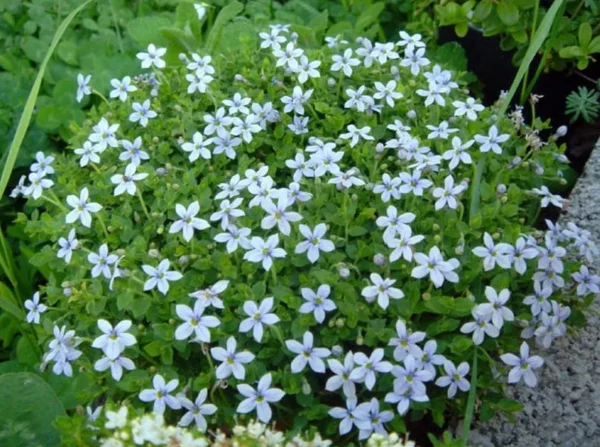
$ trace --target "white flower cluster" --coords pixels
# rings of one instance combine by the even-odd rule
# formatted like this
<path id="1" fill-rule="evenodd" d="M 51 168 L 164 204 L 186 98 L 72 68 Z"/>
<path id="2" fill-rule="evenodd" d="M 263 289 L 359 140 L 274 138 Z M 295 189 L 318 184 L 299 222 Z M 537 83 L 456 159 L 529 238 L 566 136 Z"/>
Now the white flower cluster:
<path id="1" fill-rule="evenodd" d="M 372 173 L 360 172 L 355 155 L 375 142 L 374 129 L 349 123 L 333 142 L 324 136 L 309 136 L 305 149 L 284 162 L 293 181 L 279 188 L 267 164 L 230 173 L 214 196 L 216 211 L 203 217 L 199 201 L 176 203 L 169 234 L 180 235 L 186 244 L 193 244 L 196 232 L 208 232 L 212 223 L 221 228 L 212 240 L 225 245 L 228 255 L 243 249 L 243 260 L 258 264 L 275 276 L 274 264 L 291 255 L 280 242 L 297 230 L 302 240 L 293 247 L 293 255 L 303 255 L 313 265 L 336 249 L 337 239 L 327 235 L 328 229 L 323 217 L 303 215 L 301 207 L 315 198 L 301 187 L 316 184 L 332 184 L 347 204 L 350 190 L 370 191 L 384 203 L 401 198 L 420 200 L 438 214 L 452 210 L 465 211 L 460 197 L 472 185 L 455 176 L 462 165 L 470 165 L 476 142 L 481 153 L 501 154 L 509 138 L 494 124 L 486 125 L 487 135 L 453 136 L 447 149 L 448 138 L 459 130 L 450 128 L 450 123 L 477 120 L 484 107 L 470 98 L 452 101 L 453 116 L 427 127 L 433 148 L 424 145 L 411 128 L 398 119 L 383 128 L 394 136 L 378 146 L 377 153 L 392 150 L 403 170 L 394 176 L 384 172 L 376 183 L 378 158 Z M 341 420 L 338 431 L 343 435 L 357 427 L 360 440 L 386 433 L 385 424 L 394 418 L 394 412 L 380 409 L 380 401 L 373 397 L 359 404 L 357 384 L 371 391 L 382 374 L 393 374 L 393 388 L 385 397 L 385 402 L 397 404 L 397 413 L 404 416 L 412 402 L 428 402 L 426 383 L 448 388 L 448 398 L 470 389 L 468 363 L 455 364 L 438 352 L 436 340 L 426 340 L 423 332 L 411 333 L 404 321 L 396 321 L 397 336 L 389 340 L 395 363 L 385 360 L 384 347 L 373 347 L 370 352 L 349 352 L 333 347 L 315 346 L 315 334 L 306 330 L 300 340 L 280 340 L 294 357 L 290 365 L 293 375 L 309 370 L 318 374 L 333 373 L 326 381 L 326 391 L 343 391 L 347 406 L 332 408 L 328 415 Z M 261 33 L 261 48 L 271 50 L 276 65 L 299 82 L 279 97 L 263 104 L 239 92 L 204 114 L 204 129 L 178 142 L 191 163 L 218 157 L 225 162 L 238 158 L 238 151 L 287 114 L 293 115 L 289 137 L 309 133 L 309 118 L 315 114 L 313 91 L 302 86 L 325 70 L 325 61 L 310 61 L 302 48 L 297 47 L 286 26 L 272 26 L 270 32 Z M 484 246 L 473 248 L 472 253 L 483 260 L 484 272 L 501 268 L 522 274 L 537 261 L 533 282 L 536 294 L 522 301 L 531 307 L 533 318 L 522 338 L 534 337 L 543 348 L 567 330 L 564 322 L 571 310 L 548 298 L 566 287 L 563 259 L 571 251 L 590 262 L 597 251 L 588 233 L 571 224 L 564 230 L 555 225 L 545 234 L 543 245 L 531 236 L 522 235 L 514 244 L 496 243 L 492 235 L 484 233 Z M 332 57 L 328 70 L 339 77 L 337 85 L 363 67 L 383 66 L 395 60 L 413 76 L 425 76 L 429 88 L 415 91 L 427 107 L 445 106 L 448 97 L 458 86 L 449 72 L 436 65 L 430 72 L 423 72 L 429 64 L 421 37 L 401 32 L 399 43 L 372 43 L 366 38 L 359 39 L 359 49 L 347 48 Z M 408 264 L 411 278 L 430 280 L 432 288 L 460 281 L 461 260 L 445 257 L 438 243 L 419 252 L 416 245 L 428 242 L 410 226 L 419 216 L 389 204 L 384 215 L 374 216 L 390 255 L 381 255 L 376 264 L 400 262 Z M 115 195 L 137 195 L 149 220 L 141 189 L 154 170 L 147 167 L 150 155 L 142 149 L 142 139 L 117 140 L 119 125 L 102 118 L 77 153 L 81 167 L 97 168 L 103 151 L 122 148 L 118 159 L 126 163 L 122 172 L 111 177 Z M 255 353 L 237 350 L 236 335 L 249 334 L 259 344 L 268 328 L 279 334 L 278 303 L 268 295 L 259 302 L 245 300 L 236 333 L 226 338 L 226 347 L 211 347 L 209 355 L 220 363 L 215 369 L 216 380 L 245 379 L 245 366 L 255 361 Z M 145 426 L 161 426 L 164 409 L 187 409 L 180 425 L 195 423 L 200 430 L 208 428 L 204 416 L 214 414 L 218 407 L 206 402 L 208 389 L 202 389 L 194 402 L 177 391 L 179 378 L 168 380 L 156 373 L 151 388 L 140 391 L 139 400 L 152 403 L 156 415 L 137 421 L 132 440 L 157 430 Z M 221 320 L 206 311 L 220 312 L 225 308 L 220 295 L 229 287 L 229 281 L 223 280 L 188 294 L 194 304 L 176 303 L 175 312 L 180 321 L 173 338 L 198 343 L 211 343 L 211 329 L 221 326 Z M 510 290 L 485 287 L 486 302 L 473 306 L 473 321 L 462 325 L 461 332 L 471 334 L 474 344 L 482 344 L 485 336 L 498 337 L 505 323 L 516 319 L 509 305 Z M 102 334 L 91 344 L 105 355 L 94 364 L 97 371 L 109 370 L 116 381 L 135 364 L 122 353 L 138 341 L 128 331 L 133 322 L 124 319 L 114 327 L 106 320 L 97 321 Z M 367 115 L 380 114 L 401 100 L 398 66 L 393 67 L 390 80 L 346 90 L 345 107 Z M 273 385 L 273 374 L 265 372 L 256 385 L 238 384 L 240 415 L 254 412 L 264 424 L 272 419 L 271 403 L 279 402 L 286 393 Z M 74 332 L 55 327 L 49 353 L 44 355 L 44 362 L 54 361 L 54 373 L 72 375 L 70 363 L 81 355 Z M 96 214 L 105 234 L 109 235 L 99 213 L 104 206 L 91 200 L 87 186 L 66 198 L 70 211 L 60 203 L 67 224 L 90 227 Z M 388 310 L 391 301 L 405 298 L 389 273 L 366 272 L 370 280 L 361 292 L 367 303 Z M 316 291 L 301 287 L 302 303 L 296 312 L 313 315 L 319 325 L 337 308 L 330 284 L 319 284 Z M 215 71 L 210 56 L 180 57 L 187 67 L 188 95 L 209 94 Z M 171 269 L 171 260 L 163 259 L 156 265 L 141 265 L 146 278 L 138 292 L 169 293 L 171 283 L 183 279 L 183 273 Z M 86 249 L 92 277 L 110 280 L 109 288 L 126 274 L 119 268 L 120 259 L 104 242 L 96 253 Z M 542 365 L 541 357 L 529 356 L 529 345 L 523 344 L 519 357 L 508 353 L 501 359 L 512 368 L 508 380 L 512 383 L 523 377 L 529 386 L 537 383 L 532 370 Z M 30 178 L 32 185 L 20 191 L 37 200 L 53 183 L 43 177 L 50 172 L 50 160 L 41 156 Z M 585 266 L 572 276 L 580 296 L 600 291 L 600 279 Z M 159 114 L 152 110 L 152 97 L 135 103 L 129 120 L 144 127 Z M 147 52 L 138 53 L 143 68 L 163 69 L 165 49 L 149 45 Z M 82 249 L 72 227 L 67 239 L 60 238 L 57 256 L 69 263 L 75 249 Z M 126 101 L 137 88 L 128 79 L 114 80 L 111 98 Z M 260 211 L 260 228 L 242 227 L 243 218 Z M 39 322 L 39 296 L 31 302 L 28 320 Z M 542 206 L 561 202 L 541 188 Z M 349 44 L 331 37 L 327 43 L 333 48 Z M 148 78 L 152 96 L 158 91 L 157 83 Z M 347 268 L 340 276 L 347 277 L 351 274 Z M 282 113 L 275 109 L 281 101 Z"/>
<path id="2" fill-rule="evenodd" d="M 175 445 L 183 447 L 223 447 L 233 445 L 284 447 L 329 447 L 333 445 L 331 440 L 323 439 L 318 432 L 309 437 L 305 435 L 296 435 L 291 437 L 282 432 L 258 422 L 251 421 L 246 425 L 234 425 L 229 436 L 220 431 L 212 434 L 211 438 L 198 434 L 191 430 L 178 426 L 173 426 L 166 424 L 163 415 L 159 413 L 146 414 L 140 417 L 131 417 L 128 407 L 122 406 L 116 411 L 106 410 L 103 414 L 105 418 L 104 426 L 105 432 L 110 433 L 109 437 L 100 439 L 100 447 L 130 447 L 140 445 L 161 445 L 168 446 Z M 369 438 L 366 445 L 370 447 L 415 447 L 414 442 L 400 438 L 396 433 L 392 433 L 388 436 L 374 434 Z M 103 413 L 100 406 L 96 411 L 92 411 L 88 408 L 90 423 L 94 426 Z"/>

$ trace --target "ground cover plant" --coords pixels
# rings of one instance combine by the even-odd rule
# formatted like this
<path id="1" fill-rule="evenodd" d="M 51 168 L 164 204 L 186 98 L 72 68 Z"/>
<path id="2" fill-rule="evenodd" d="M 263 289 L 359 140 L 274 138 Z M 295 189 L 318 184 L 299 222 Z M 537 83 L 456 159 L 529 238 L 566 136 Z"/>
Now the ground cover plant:
<path id="1" fill-rule="evenodd" d="M 44 349 L 42 367 L 77 384 L 77 398 L 89 405 L 92 416 L 100 405 L 116 411 L 120 402 L 166 415 L 167 420 L 199 428 L 224 427 L 255 418 L 295 433 L 311 429 L 344 444 L 390 430 L 402 433 L 427 413 L 440 426 L 474 410 L 487 419 L 497 410 L 516 412 L 520 404 L 502 397 L 505 385 L 522 380 L 535 387 L 535 370 L 544 364 L 538 353 L 567 331 L 567 322 L 579 326 L 600 279 L 587 268 L 596 250 L 587 233 L 571 224 L 566 228 L 550 223 L 547 232 L 533 228 L 541 208 L 563 206 L 563 199 L 547 189 L 560 182 L 566 160 L 556 134 L 544 142 L 538 132 L 548 125 L 535 120 L 535 129 L 527 126 L 518 108 L 505 117 L 502 100 L 487 109 L 465 91 L 462 76 L 431 61 L 419 36 L 402 32 L 397 41 L 385 43 L 327 35 L 325 45 L 305 43 L 293 26 L 270 24 L 254 40 L 240 39 L 235 59 L 208 50 L 174 55 L 151 42 L 136 55 L 143 75 L 113 78 L 109 95 L 74 132 L 69 151 L 50 159 L 42 153 L 12 195 L 24 195 L 32 212 L 17 218 L 31 239 L 48 243 L 30 259 L 49 279 L 25 305 L 27 322 Z M 66 442 L 77 443 L 76 430 L 86 430 L 83 416 L 68 425 Z M 83 72 L 75 95 L 85 95 L 98 88 Z"/>

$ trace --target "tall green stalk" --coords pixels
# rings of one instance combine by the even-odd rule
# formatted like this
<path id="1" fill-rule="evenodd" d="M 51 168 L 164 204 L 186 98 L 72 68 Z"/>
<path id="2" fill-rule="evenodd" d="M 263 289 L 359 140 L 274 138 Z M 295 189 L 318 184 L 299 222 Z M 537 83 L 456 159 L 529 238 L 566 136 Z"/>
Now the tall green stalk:
<path id="1" fill-rule="evenodd" d="M 8 154 L 0 179 L 0 197 L 3 196 L 7 186 L 19 152 L 31 120 L 43 77 L 50 59 L 67 28 L 75 16 L 89 4 L 92 0 L 87 0 L 78 7 L 73 10 L 60 24 L 54 36 L 50 46 L 40 67 L 24 108 L 23 112 L 13 139 L 9 149 Z"/>

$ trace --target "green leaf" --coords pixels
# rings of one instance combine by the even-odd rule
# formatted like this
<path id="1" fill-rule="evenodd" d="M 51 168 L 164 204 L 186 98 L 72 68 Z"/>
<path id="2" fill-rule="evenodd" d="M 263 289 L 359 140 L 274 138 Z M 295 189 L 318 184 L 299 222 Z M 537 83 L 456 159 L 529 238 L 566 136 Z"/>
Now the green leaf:
<path id="1" fill-rule="evenodd" d="M 17 359 L 21 364 L 30 365 L 35 365 L 39 360 L 37 353 L 34 346 L 31 342 L 29 338 L 21 336 L 17 342 L 16 351 Z"/>
<path id="2" fill-rule="evenodd" d="M 569 46 L 560 49 L 559 54 L 561 58 L 575 58 L 582 57 L 584 54 L 581 48 L 577 46 Z"/>
<path id="3" fill-rule="evenodd" d="M 0 418 L 2 430 L 0 434 L 0 443 L 4 446 L 34 446 L 41 445 L 51 447 L 60 445 L 60 434 L 53 424 L 57 417 L 65 415 L 65 410 L 52 388 L 37 375 L 25 372 L 9 373 L 0 376 Z"/>
<path id="4" fill-rule="evenodd" d="M 499 17 L 503 23 L 509 26 L 515 25 L 519 20 L 520 15 L 519 10 L 516 5 L 508 1 L 504 1 L 497 4 L 496 9 Z"/>
<path id="5" fill-rule="evenodd" d="M 522 410 L 524 406 L 523 405 L 523 404 L 515 400 L 509 399 L 501 399 L 500 401 L 495 404 L 495 407 L 505 412 L 512 413 L 518 412 Z"/>
<path id="6" fill-rule="evenodd" d="M 592 27 L 588 22 L 584 22 L 580 24 L 578 32 L 578 38 L 579 46 L 585 51 L 589 45 L 592 39 Z"/>
<path id="7" fill-rule="evenodd" d="M 465 37 L 468 31 L 468 23 L 466 22 L 461 22 L 455 26 L 455 32 L 458 37 Z"/>
<path id="8" fill-rule="evenodd" d="M 68 26 L 76 15 L 93 0 L 87 0 L 69 14 L 60 24 L 53 38 L 52 42 L 40 67 L 26 103 L 16 131 L 8 152 L 0 180 L 0 197 L 3 196 L 7 186 L 22 143 L 31 120 L 43 77 L 50 59 Z"/>
<path id="9" fill-rule="evenodd" d="M 144 17 L 138 17 L 128 22 L 126 28 L 127 33 L 132 37 L 137 44 L 144 48 L 152 43 L 156 45 L 162 44 L 164 45 L 168 42 L 161 33 L 161 28 L 165 28 L 172 25 L 171 20 L 165 17 L 159 16 L 148 16 Z"/>
<path id="10" fill-rule="evenodd" d="M 57 48 L 57 55 L 66 63 L 70 65 L 77 66 L 79 64 L 77 56 L 78 48 L 75 42 L 68 40 L 70 41 L 64 41 L 59 44 Z"/>
<path id="11" fill-rule="evenodd" d="M 466 441 L 468 437 L 470 430 L 471 423 L 474 415 L 475 408 L 475 403 L 477 383 L 477 376 L 478 372 L 477 365 L 478 355 L 477 346 L 474 350 L 473 359 L 470 371 L 471 375 L 471 381 L 470 379 L 471 387 L 468 396 L 464 422 L 463 424 L 462 439 Z"/>
<path id="12" fill-rule="evenodd" d="M 206 52 L 212 53 L 214 49 L 217 45 L 225 25 L 239 15 L 242 11 L 244 7 L 242 3 L 234 0 L 221 9 L 207 38 L 206 45 Z"/>
<path id="13" fill-rule="evenodd" d="M 493 9 L 493 5 L 492 0 L 482 0 L 477 6 L 474 11 L 474 17 L 480 21 L 482 21 L 486 19 L 491 13 Z"/>
<path id="14" fill-rule="evenodd" d="M 377 2 L 365 8 L 356 21 L 355 25 L 355 29 L 358 34 L 376 22 L 379 16 L 383 11 L 385 7 L 385 2 Z"/>
<path id="15" fill-rule="evenodd" d="M 23 321 L 25 318 L 25 312 L 16 304 L 16 300 L 11 290 L 4 283 L 0 282 L 0 309 L 2 309 L 10 314 L 20 321 Z"/>
<path id="16" fill-rule="evenodd" d="M 600 36 L 596 36 L 590 43 L 587 49 L 587 53 L 590 54 L 596 53 L 600 53 Z"/>
<path id="17" fill-rule="evenodd" d="M 359 226 L 353 226 L 349 228 L 348 233 L 351 236 L 358 237 L 356 236 L 361 236 L 368 233 L 368 231 L 366 228 Z"/>
<path id="18" fill-rule="evenodd" d="M 53 106 L 49 106 L 39 109 L 36 119 L 36 124 L 46 131 L 51 131 L 55 130 L 59 128 L 63 120 L 62 113 L 63 109 Z"/>

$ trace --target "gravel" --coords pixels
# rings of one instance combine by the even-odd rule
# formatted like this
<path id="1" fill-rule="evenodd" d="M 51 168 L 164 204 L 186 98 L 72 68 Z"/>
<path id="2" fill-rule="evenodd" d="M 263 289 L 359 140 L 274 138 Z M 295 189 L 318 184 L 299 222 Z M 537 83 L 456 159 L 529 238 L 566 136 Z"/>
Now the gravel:
<path id="1" fill-rule="evenodd" d="M 600 300 L 597 299 L 587 314 L 587 325 L 577 335 L 569 335 L 556 341 L 550 349 L 542 353 L 546 363 L 537 373 L 540 383 L 533 390 L 522 384 L 508 388 L 513 397 L 524 404 L 524 410 L 518 415 L 515 424 L 511 423 L 503 416 L 498 416 L 489 422 L 477 425 L 470 435 L 468 445 L 474 447 L 555 447 L 600 447 L 600 316 Z M 600 140 L 586 165 L 583 175 L 572 192 L 567 208 L 560 219 L 565 222 L 573 221 L 583 228 L 590 230 L 596 242 L 600 244 Z"/>

